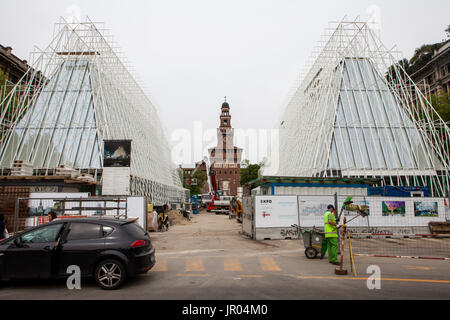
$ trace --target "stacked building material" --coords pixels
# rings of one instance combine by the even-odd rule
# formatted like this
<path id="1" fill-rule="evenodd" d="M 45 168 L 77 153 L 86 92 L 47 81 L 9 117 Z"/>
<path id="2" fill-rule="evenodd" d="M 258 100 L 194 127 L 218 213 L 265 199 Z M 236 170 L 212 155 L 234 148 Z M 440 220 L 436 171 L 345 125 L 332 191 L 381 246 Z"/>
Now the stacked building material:
<path id="1" fill-rule="evenodd" d="M 95 182 L 95 180 L 93 176 L 89 174 L 83 173 L 76 178 L 79 180 L 90 182 Z"/>
<path id="2" fill-rule="evenodd" d="M 13 165 L 11 169 L 11 175 L 14 176 L 32 176 L 33 174 L 33 168 L 32 164 L 23 160 L 14 160 Z"/>
<path id="3" fill-rule="evenodd" d="M 77 171 L 71 167 L 66 165 L 60 165 L 56 170 L 56 175 L 59 176 L 70 176 L 71 178 L 75 178 L 79 175 L 78 171 Z"/>

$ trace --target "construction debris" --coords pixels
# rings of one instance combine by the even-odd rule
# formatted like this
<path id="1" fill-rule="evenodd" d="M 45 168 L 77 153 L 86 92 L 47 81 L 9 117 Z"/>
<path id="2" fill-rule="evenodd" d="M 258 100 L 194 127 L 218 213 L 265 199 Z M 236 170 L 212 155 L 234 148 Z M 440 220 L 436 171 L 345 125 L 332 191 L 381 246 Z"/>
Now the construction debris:
<path id="1" fill-rule="evenodd" d="M 56 169 L 56 175 L 61 176 L 70 176 L 71 178 L 75 178 L 79 175 L 78 171 L 71 167 L 66 165 L 61 165 L 57 168 Z"/>
<path id="2" fill-rule="evenodd" d="M 184 217 L 178 210 L 172 210 L 167 213 L 167 214 L 169 217 L 170 221 L 170 225 L 186 225 L 192 223 L 192 220 L 189 220 Z"/>
<path id="3" fill-rule="evenodd" d="M 450 234 L 450 222 L 429 222 L 429 227 L 432 234 Z"/>

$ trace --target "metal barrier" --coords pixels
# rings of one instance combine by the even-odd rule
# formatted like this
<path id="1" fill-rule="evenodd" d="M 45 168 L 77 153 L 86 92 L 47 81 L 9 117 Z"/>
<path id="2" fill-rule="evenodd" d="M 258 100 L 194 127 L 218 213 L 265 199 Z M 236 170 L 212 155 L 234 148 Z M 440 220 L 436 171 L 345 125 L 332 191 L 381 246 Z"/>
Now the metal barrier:
<path id="1" fill-rule="evenodd" d="M 408 198 L 396 197 L 370 197 L 356 196 L 352 198 L 353 203 L 348 206 L 349 210 L 343 210 L 340 221 L 342 225 L 344 217 L 351 222 L 347 223 L 347 229 L 352 237 L 353 252 L 358 255 L 386 257 L 404 257 L 438 259 L 450 259 L 450 223 L 448 219 L 449 208 L 446 198 L 412 197 Z M 323 229 L 323 217 L 328 204 L 332 203 L 332 196 L 299 196 L 299 214 L 301 227 L 311 227 L 316 226 Z M 345 196 L 339 196 L 337 201 L 338 216 L 341 211 Z M 362 207 L 367 214 L 358 216 Z"/>
<path id="2" fill-rule="evenodd" d="M 450 260 L 450 234 L 419 234 L 409 235 L 383 234 L 374 233 L 370 234 L 351 234 L 352 247 L 355 254 L 362 256 L 388 257 L 405 258 L 440 259 L 445 259 Z"/>
<path id="3" fill-rule="evenodd" d="M 53 209 L 56 213 L 58 218 L 67 218 L 93 216 L 100 217 L 106 217 L 127 218 L 127 196 L 101 196 L 99 197 L 59 198 L 54 198 L 20 197 L 16 198 L 15 205 L 13 227 L 13 234 L 22 231 L 28 227 L 32 227 L 44 223 L 49 222 L 48 214 Z"/>

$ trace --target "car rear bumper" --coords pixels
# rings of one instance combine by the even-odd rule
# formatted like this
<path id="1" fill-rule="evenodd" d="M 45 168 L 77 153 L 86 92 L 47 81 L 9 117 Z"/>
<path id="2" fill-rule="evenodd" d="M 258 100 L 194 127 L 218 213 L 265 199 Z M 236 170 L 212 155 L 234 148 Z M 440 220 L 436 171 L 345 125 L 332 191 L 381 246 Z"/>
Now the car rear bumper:
<path id="1" fill-rule="evenodd" d="M 144 273 L 150 270 L 154 266 L 156 262 L 155 255 L 155 248 L 152 248 L 152 249 L 146 252 L 139 255 L 136 255 L 134 261 L 133 266 L 130 270 L 132 274 L 137 274 Z"/>

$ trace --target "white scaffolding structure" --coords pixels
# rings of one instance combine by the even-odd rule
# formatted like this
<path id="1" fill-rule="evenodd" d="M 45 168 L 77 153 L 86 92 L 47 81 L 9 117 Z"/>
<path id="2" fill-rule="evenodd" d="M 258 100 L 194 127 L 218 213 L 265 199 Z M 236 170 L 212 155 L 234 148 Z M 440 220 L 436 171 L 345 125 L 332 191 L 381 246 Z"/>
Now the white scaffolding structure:
<path id="1" fill-rule="evenodd" d="M 319 44 L 317 55 L 287 104 L 279 123 L 280 134 L 279 167 L 278 176 L 325 177 L 349 177 L 382 178 L 382 185 L 405 186 L 428 186 L 433 196 L 447 196 L 449 188 L 450 138 L 449 128 L 442 120 L 426 97 L 413 82 L 402 67 L 397 64 L 396 52 L 385 47 L 367 22 L 342 21 L 335 24 Z"/>
<path id="2" fill-rule="evenodd" d="M 16 160 L 23 160 L 32 163 L 35 174 L 51 175 L 59 165 L 66 165 L 85 173 L 93 174 L 100 181 L 103 162 L 103 140 L 132 140 L 131 169 L 131 194 L 151 196 L 153 203 L 180 202 L 185 198 L 185 190 L 175 167 L 171 161 L 169 144 L 155 108 L 125 64 L 125 59 L 113 44 L 111 36 L 101 23 L 94 23 L 87 18 L 86 22 L 68 23 L 62 17 L 60 22 L 55 25 L 54 38 L 46 49 L 32 53 L 32 66 L 10 93 L 1 99 L 1 115 L 0 167 L 4 175 Z"/>

